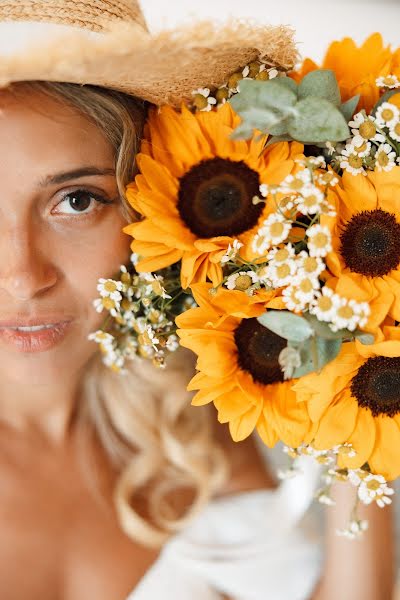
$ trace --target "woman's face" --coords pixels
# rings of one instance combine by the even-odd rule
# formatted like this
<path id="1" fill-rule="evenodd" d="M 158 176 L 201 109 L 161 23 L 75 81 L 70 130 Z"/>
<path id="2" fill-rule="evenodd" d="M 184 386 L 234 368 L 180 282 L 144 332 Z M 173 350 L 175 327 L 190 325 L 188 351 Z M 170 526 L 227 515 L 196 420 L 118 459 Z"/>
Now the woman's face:
<path id="1" fill-rule="evenodd" d="M 98 127 L 64 104 L 40 94 L 28 95 L 25 101 L 13 97 L 9 92 L 0 91 L 0 381 L 50 385 L 78 375 L 98 346 L 87 340 L 88 334 L 99 327 L 105 317 L 95 312 L 92 302 L 97 297 L 96 284 L 99 277 L 112 277 L 129 257 L 129 237 L 120 230 L 124 224 L 115 176 L 113 150 Z M 33 327 L 37 330 L 18 329 Z"/>

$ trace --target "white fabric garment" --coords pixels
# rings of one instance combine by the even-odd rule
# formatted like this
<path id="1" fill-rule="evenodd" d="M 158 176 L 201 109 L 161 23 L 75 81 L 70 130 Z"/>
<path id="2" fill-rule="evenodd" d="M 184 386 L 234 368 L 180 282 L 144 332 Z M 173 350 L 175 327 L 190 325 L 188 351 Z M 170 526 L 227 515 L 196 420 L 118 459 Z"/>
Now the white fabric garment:
<path id="1" fill-rule="evenodd" d="M 174 537 L 166 544 L 156 561 L 126 600 L 220 600 L 223 593 L 235 600 L 309 600 L 320 574 L 321 564 L 321 553 L 319 541 L 312 528 L 303 517 L 314 495 L 318 468 L 307 456 L 298 461 L 303 473 L 295 478 L 287 479 L 275 490 L 259 490 L 235 494 L 212 501 L 201 514 L 197 516 L 187 529 Z"/>

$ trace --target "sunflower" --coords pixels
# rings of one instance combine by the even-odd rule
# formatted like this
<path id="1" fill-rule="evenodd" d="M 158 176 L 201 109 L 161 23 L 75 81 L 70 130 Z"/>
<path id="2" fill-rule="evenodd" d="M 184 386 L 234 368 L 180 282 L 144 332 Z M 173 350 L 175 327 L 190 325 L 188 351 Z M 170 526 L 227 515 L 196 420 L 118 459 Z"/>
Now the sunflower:
<path id="1" fill-rule="evenodd" d="M 292 75 L 296 81 L 300 81 L 306 74 L 319 68 L 330 69 L 335 72 L 342 95 L 342 101 L 346 101 L 359 93 L 361 97 L 357 110 L 365 109 L 369 113 L 379 99 L 380 91 L 376 83 L 377 78 L 391 74 L 400 75 L 400 60 L 398 50 L 394 54 L 389 47 L 385 47 L 382 38 L 378 32 L 368 37 L 359 48 L 351 38 L 345 38 L 340 41 L 335 41 L 329 46 L 321 67 L 310 59 L 306 59 L 303 63 L 300 71 Z"/>
<path id="2" fill-rule="evenodd" d="M 253 198 L 260 195 L 260 185 L 264 183 L 278 183 L 294 169 L 294 159 L 301 155 L 303 148 L 300 144 L 284 142 L 272 145 L 266 152 L 262 153 L 265 140 L 255 136 L 249 141 L 233 141 L 230 136 L 240 120 L 227 103 L 216 111 L 192 113 L 184 106 L 180 113 L 169 107 L 151 111 L 147 127 L 146 139 L 137 158 L 140 174 L 127 189 L 127 197 L 131 205 L 145 219 L 127 226 L 124 231 L 133 236 L 132 250 L 142 258 L 137 265 L 138 271 L 156 271 L 181 260 L 181 284 L 186 289 L 193 282 L 211 280 L 215 286 L 222 280 L 221 258 L 235 238 L 241 240 L 245 245 L 249 245 L 249 232 L 256 231 L 258 222 L 275 209 L 271 204 L 253 204 Z"/>
<path id="3" fill-rule="evenodd" d="M 291 388 L 294 381 L 284 381 L 278 358 L 287 341 L 257 323 L 257 319 L 265 310 L 276 306 L 273 291 L 268 302 L 258 303 L 240 291 L 231 291 L 220 288 L 216 295 L 210 296 L 210 283 L 197 283 L 191 288 L 198 306 L 182 314 L 176 318 L 181 345 L 191 350 L 198 355 L 197 368 L 198 372 L 189 384 L 188 389 L 197 391 L 192 403 L 198 406 L 213 402 L 218 411 L 218 420 L 222 423 L 228 423 L 232 437 L 236 441 L 244 440 L 255 428 L 265 444 L 271 447 L 280 439 L 293 448 L 300 445 L 309 431 L 310 422 L 305 405 L 296 402 L 296 397 Z"/>
<path id="4" fill-rule="evenodd" d="M 333 277 L 326 282 L 340 295 L 362 302 L 369 302 L 371 309 L 371 316 L 366 329 L 375 330 L 387 316 L 400 321 L 400 206 L 398 200 L 400 196 L 400 167 L 396 167 L 388 172 L 369 172 L 367 176 L 344 173 L 340 184 L 331 191 L 332 197 L 336 203 L 337 217 L 321 217 L 321 222 L 330 228 L 332 236 L 332 250 L 326 258 L 326 262 Z"/>
<path id="5" fill-rule="evenodd" d="M 386 326 L 373 345 L 363 345 L 359 342 L 344 343 L 338 357 L 324 367 L 319 374 L 313 373 L 302 378 L 293 386 L 299 401 L 304 401 L 308 408 L 310 417 L 317 427 L 312 444 L 317 449 L 327 449 L 341 443 L 351 443 L 356 454 L 353 458 L 345 454 L 340 459 L 342 467 L 357 469 L 367 462 L 372 472 L 380 474 L 390 480 L 400 476 L 400 327 Z"/>

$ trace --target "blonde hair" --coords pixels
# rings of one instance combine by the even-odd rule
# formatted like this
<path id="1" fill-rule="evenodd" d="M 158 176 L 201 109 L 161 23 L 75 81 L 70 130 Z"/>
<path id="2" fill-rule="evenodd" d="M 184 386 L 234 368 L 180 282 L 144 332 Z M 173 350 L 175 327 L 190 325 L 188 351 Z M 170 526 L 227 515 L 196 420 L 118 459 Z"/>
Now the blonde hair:
<path id="1" fill-rule="evenodd" d="M 221 448 L 214 438 L 211 417 L 208 407 L 198 408 L 191 407 L 186 385 L 193 371 L 193 358 L 181 348 L 169 361 L 166 370 L 162 371 L 143 359 L 131 362 L 127 375 L 121 376 L 104 366 L 99 355 L 94 356 L 86 370 L 82 386 L 79 410 L 80 422 L 90 424 L 118 475 L 114 493 L 114 500 L 122 529 L 133 539 L 149 546 L 159 547 L 173 534 L 178 532 L 202 509 L 225 482 L 228 474 L 227 461 Z M 116 176 L 125 215 L 132 220 L 133 214 L 124 196 L 125 187 L 134 177 L 136 169 L 134 158 L 138 150 L 146 109 L 145 103 L 122 93 L 98 87 L 64 83 L 26 82 L 11 86 L 15 94 L 23 93 L 25 98 L 27 90 L 48 95 L 78 110 L 99 126 L 115 151 Z M 181 489 L 190 498 L 184 510 L 176 505 L 176 498 Z M 138 507 L 144 500 L 145 511 Z"/>

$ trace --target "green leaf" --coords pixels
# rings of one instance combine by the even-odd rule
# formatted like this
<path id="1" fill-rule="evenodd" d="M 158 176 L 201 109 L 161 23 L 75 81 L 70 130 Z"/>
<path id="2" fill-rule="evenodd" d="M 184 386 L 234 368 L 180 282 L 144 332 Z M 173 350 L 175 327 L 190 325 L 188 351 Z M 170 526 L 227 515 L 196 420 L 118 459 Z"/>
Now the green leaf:
<path id="1" fill-rule="evenodd" d="M 353 333 L 357 340 L 358 340 L 364 345 L 368 345 L 373 344 L 375 340 L 375 335 L 371 334 L 358 330 Z"/>
<path id="2" fill-rule="evenodd" d="M 271 331 L 283 338 L 295 342 L 302 342 L 308 339 L 313 333 L 312 328 L 304 318 L 291 312 L 283 310 L 271 310 L 258 317 L 258 322 Z"/>
<path id="3" fill-rule="evenodd" d="M 349 122 L 352 118 L 356 110 L 358 103 L 359 103 L 360 95 L 356 95 L 341 105 L 340 109 L 347 122 Z"/>
<path id="4" fill-rule="evenodd" d="M 275 136 L 275 135 L 270 137 L 267 142 L 264 148 L 264 149 L 275 143 L 281 142 L 284 141 L 291 141 L 292 139 L 292 137 L 287 134 L 283 134 L 285 135 Z"/>
<path id="5" fill-rule="evenodd" d="M 289 115 L 293 113 L 293 108 L 297 101 L 297 97 L 287 84 L 282 84 L 274 80 L 268 81 L 264 81 L 244 80 L 240 86 L 240 93 L 236 94 L 230 101 L 234 109 L 242 119 L 242 128 L 238 135 L 244 135 L 240 132 L 247 132 L 247 128 L 258 129 L 267 133 L 272 133 L 275 135 L 281 135 L 287 133 L 287 124 L 285 121 Z M 232 137 L 237 137 L 235 132 Z"/>
<path id="6" fill-rule="evenodd" d="M 322 69 L 318 69 L 307 74 L 302 80 L 298 87 L 298 95 L 299 99 L 304 99 L 311 96 L 327 100 L 336 106 L 340 106 L 341 102 L 341 96 L 340 91 L 335 74 L 332 70 Z"/>
<path id="7" fill-rule="evenodd" d="M 252 138 L 253 134 L 253 127 L 249 126 L 246 122 L 242 122 L 233 132 L 230 137 L 233 139 L 240 140 L 247 140 Z"/>
<path id="8" fill-rule="evenodd" d="M 281 85 L 284 85 L 294 92 L 297 97 L 298 91 L 298 86 L 296 82 L 290 77 L 286 76 L 272 80 Z"/>
<path id="9" fill-rule="evenodd" d="M 306 143 L 320 143 L 328 141 L 332 142 L 345 140 L 351 135 L 348 126 L 344 117 L 338 108 L 328 101 L 320 98 L 312 97 L 307 97 L 297 103 L 295 109 L 296 115 L 290 118 L 288 132 L 295 140 Z"/>
<path id="10" fill-rule="evenodd" d="M 301 366 L 296 369 L 293 374 L 293 378 L 301 377 L 311 372 L 318 372 L 327 364 L 333 360 L 339 354 L 342 344 L 342 340 L 331 340 L 315 337 L 306 341 L 301 348 L 296 347 L 300 352 L 302 362 Z"/>

